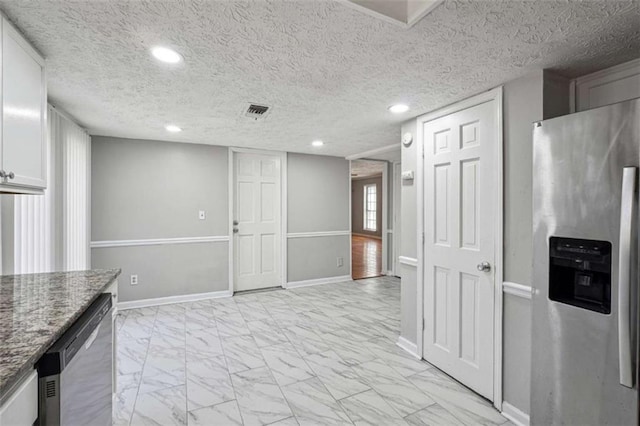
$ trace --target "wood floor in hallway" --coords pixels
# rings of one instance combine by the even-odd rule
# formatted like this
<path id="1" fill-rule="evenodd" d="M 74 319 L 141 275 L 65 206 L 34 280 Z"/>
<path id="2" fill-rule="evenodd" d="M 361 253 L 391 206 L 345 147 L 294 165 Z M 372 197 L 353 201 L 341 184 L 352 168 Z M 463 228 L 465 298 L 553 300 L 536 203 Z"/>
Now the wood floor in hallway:
<path id="1" fill-rule="evenodd" d="M 382 275 L 382 243 L 380 239 L 356 235 L 352 235 L 352 276 L 354 280 L 359 279 L 377 277 Z"/>

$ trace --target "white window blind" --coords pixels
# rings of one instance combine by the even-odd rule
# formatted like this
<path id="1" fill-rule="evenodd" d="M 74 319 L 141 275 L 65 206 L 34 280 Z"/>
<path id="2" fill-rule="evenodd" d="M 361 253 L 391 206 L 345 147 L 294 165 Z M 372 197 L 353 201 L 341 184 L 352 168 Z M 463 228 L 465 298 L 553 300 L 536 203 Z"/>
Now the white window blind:
<path id="1" fill-rule="evenodd" d="M 89 256 L 90 144 L 90 137 L 87 132 L 76 124 L 65 115 L 49 105 L 48 112 L 48 139 L 47 150 L 48 172 L 47 188 L 44 195 L 23 195 L 15 196 L 14 207 L 14 273 L 28 273 L 88 269 L 90 262 Z"/>

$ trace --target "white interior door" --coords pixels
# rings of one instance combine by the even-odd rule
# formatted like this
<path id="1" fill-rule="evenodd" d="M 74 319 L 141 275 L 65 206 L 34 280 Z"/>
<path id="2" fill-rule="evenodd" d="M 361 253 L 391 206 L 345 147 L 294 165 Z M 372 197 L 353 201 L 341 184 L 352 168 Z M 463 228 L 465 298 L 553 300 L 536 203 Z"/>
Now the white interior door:
<path id="1" fill-rule="evenodd" d="M 423 124 L 424 174 L 424 315 L 423 356 L 428 361 L 485 397 L 493 401 L 494 359 L 494 252 L 495 237 L 494 220 L 498 203 L 494 196 L 500 164 L 495 164 L 495 149 L 498 142 L 495 132 L 495 107 L 493 102 L 487 102 Z M 481 271 L 483 263 L 487 266 Z"/>
<path id="2" fill-rule="evenodd" d="M 244 291 L 270 287 L 281 286 L 281 168 L 281 160 L 280 156 L 249 153 L 234 153 L 234 247 L 235 291 Z"/>

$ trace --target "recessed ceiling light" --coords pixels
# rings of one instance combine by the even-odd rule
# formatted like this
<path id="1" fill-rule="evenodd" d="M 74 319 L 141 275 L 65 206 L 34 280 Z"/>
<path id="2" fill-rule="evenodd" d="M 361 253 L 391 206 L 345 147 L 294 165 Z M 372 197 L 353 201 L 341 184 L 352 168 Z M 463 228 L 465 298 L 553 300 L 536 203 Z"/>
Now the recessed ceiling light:
<path id="1" fill-rule="evenodd" d="M 312 142 L 312 146 L 316 147 L 320 147 L 324 145 L 324 142 L 320 140 L 316 140 Z"/>
<path id="2" fill-rule="evenodd" d="M 398 114 L 406 112 L 410 109 L 409 108 L 407 105 L 403 104 L 395 104 L 397 105 L 393 105 L 388 108 L 390 112 L 395 113 L 393 114 Z"/>
<path id="3" fill-rule="evenodd" d="M 168 132 L 177 133 L 177 132 L 181 132 L 182 130 L 181 128 L 175 125 L 166 125 L 165 128 Z"/>
<path id="4" fill-rule="evenodd" d="M 171 63 L 173 64 L 182 61 L 182 56 L 174 50 L 164 47 L 157 46 L 152 48 L 151 52 L 154 57 L 160 61 L 167 63 Z"/>

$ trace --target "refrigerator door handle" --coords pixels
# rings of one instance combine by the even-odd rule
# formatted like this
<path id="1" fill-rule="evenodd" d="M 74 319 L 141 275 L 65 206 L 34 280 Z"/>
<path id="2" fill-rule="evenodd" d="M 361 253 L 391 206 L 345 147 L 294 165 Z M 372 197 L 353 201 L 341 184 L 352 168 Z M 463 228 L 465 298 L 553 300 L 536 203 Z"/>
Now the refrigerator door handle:
<path id="1" fill-rule="evenodd" d="M 630 321 L 631 309 L 630 303 L 631 279 L 631 262 L 633 213 L 637 167 L 624 167 L 623 174 L 620 225 L 618 281 L 618 327 L 620 384 L 629 388 L 633 388 L 633 377 Z"/>

